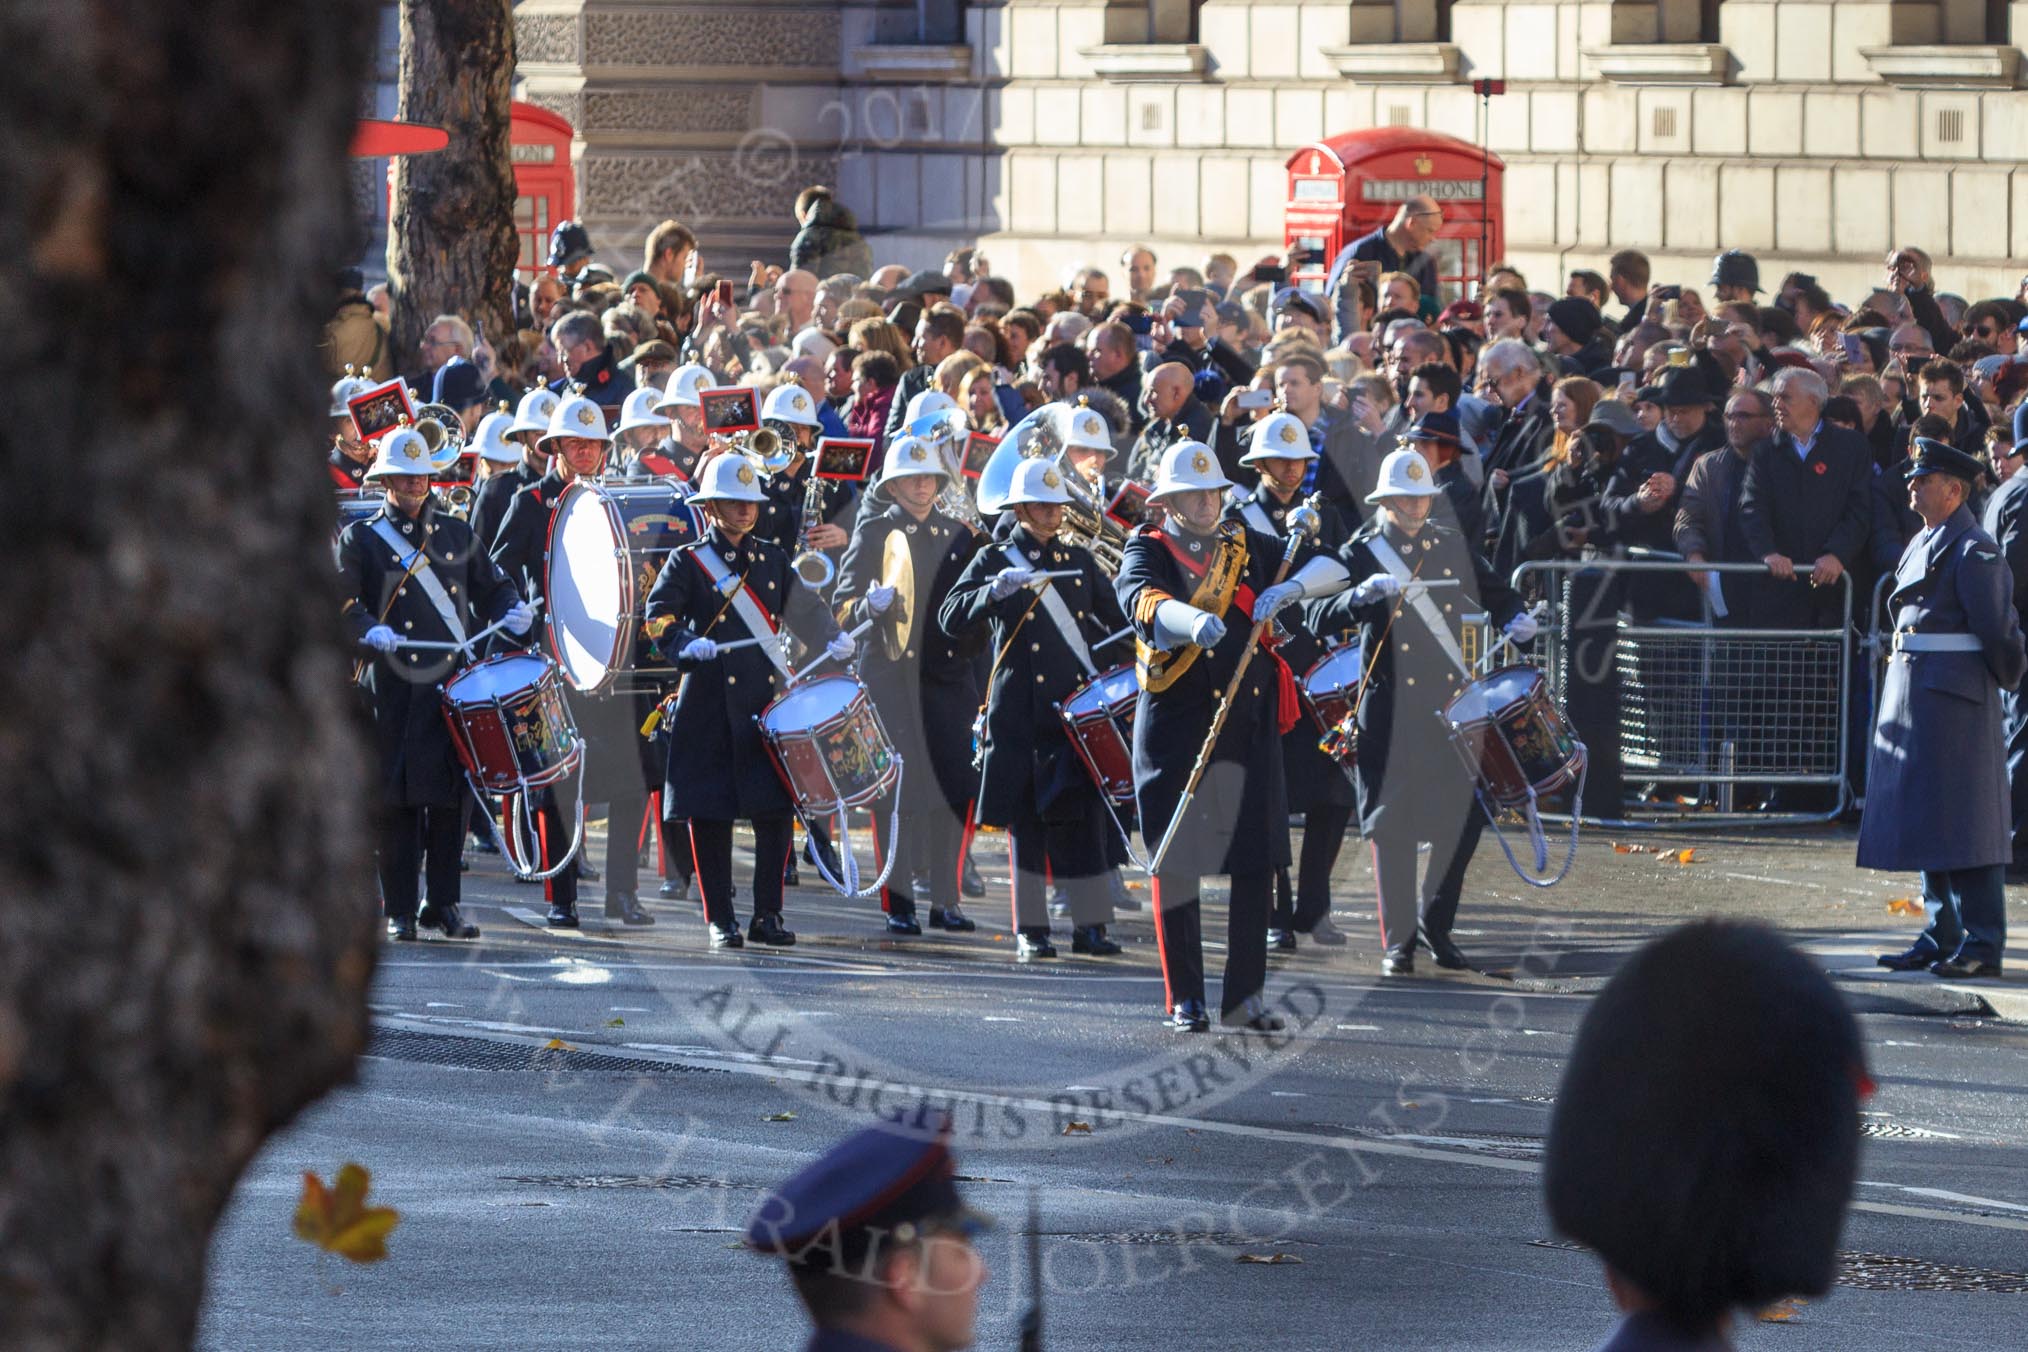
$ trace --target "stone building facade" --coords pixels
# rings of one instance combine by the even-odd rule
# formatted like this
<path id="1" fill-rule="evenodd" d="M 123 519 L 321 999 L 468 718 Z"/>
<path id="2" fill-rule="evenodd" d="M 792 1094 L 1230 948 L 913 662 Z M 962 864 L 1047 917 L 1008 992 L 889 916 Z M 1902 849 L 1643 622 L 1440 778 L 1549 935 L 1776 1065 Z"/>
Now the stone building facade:
<path id="1" fill-rule="evenodd" d="M 1874 281 L 1889 243 L 1917 243 L 1937 255 L 1944 285 L 1969 295 L 2014 294 L 2028 250 L 2028 92 L 2017 90 L 2028 5 L 1986 0 L 1660 0 L 1643 3 L 1416 0 L 1251 4 L 1217 0 L 941 0 L 817 3 L 806 0 L 524 0 L 516 7 L 523 97 L 558 111 L 576 125 L 583 214 L 615 262 L 630 262 L 642 232 L 668 215 L 696 224 L 715 264 L 786 243 L 788 202 L 804 183 L 831 182 L 858 213 L 880 258 L 934 266 L 954 243 L 976 243 L 1025 292 L 1088 260 L 1109 266 L 1128 242 L 1148 241 L 1166 264 L 1223 248 L 1247 259 L 1280 247 L 1287 156 L 1309 140 L 1366 126 L 1415 126 L 1478 140 L 1477 78 L 1507 82 L 1490 106 L 1486 143 L 1506 160 L 1507 253 L 1537 284 L 1631 246 L 1656 258 L 1658 279 L 1702 283 L 1715 250 L 1732 244 L 1816 274 L 1839 296 Z"/>

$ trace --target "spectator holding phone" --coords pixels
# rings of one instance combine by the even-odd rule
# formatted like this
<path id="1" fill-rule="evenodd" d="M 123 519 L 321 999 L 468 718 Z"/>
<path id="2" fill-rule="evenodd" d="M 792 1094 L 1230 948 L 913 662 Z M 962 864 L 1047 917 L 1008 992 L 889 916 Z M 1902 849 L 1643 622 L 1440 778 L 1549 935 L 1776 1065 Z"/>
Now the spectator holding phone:
<path id="1" fill-rule="evenodd" d="M 1377 284 L 1382 274 L 1402 272 L 1414 279 L 1423 295 L 1436 297 L 1438 286 L 1434 256 L 1426 252 L 1442 228 L 1443 211 L 1433 197 L 1418 195 L 1403 201 L 1389 224 L 1347 244 L 1329 268 L 1326 291 L 1336 322 L 1335 338 L 1340 343 L 1359 329 L 1356 282 L 1362 279 Z"/>
<path id="2" fill-rule="evenodd" d="M 1195 382 L 1195 397 L 1208 407 L 1220 404 L 1230 390 L 1252 380 L 1256 367 L 1211 328 L 1218 321 L 1208 289 L 1186 289 L 1168 298 L 1161 312 L 1174 338 L 1161 352 L 1161 362 L 1181 364 Z"/>

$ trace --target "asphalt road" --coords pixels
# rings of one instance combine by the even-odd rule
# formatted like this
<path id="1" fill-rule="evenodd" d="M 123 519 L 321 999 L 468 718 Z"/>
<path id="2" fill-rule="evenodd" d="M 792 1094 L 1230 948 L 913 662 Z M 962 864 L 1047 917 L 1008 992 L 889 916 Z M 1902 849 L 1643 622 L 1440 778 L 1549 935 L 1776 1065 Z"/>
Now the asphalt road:
<path id="1" fill-rule="evenodd" d="M 1118 925 L 1124 957 L 1015 966 L 1005 928 L 1004 852 L 988 837 L 977 853 L 992 885 L 979 934 L 887 942 L 874 904 L 796 891 L 789 912 L 804 941 L 788 953 L 709 954 L 694 906 L 663 901 L 654 931 L 609 930 L 594 915 L 581 938 L 541 931 L 535 889 L 512 886 L 481 856 L 466 892 L 483 940 L 386 948 L 375 991 L 376 1038 L 358 1078 L 274 1140 L 245 1178 L 217 1237 L 201 1345 L 215 1349 L 800 1347 L 803 1324 L 781 1273 L 735 1241 L 762 1192 L 871 1114 L 952 1110 L 970 1195 L 1005 1223 L 989 1237 L 979 1346 L 1009 1348 L 1029 1289 L 1021 1237 L 1029 1185 L 1040 1186 L 1048 1347 L 1589 1349 L 1615 1322 L 1593 1258 L 1555 1242 L 1537 1198 L 1541 1141 L 1561 1066 L 1590 994 L 1627 949 L 1691 914 L 1752 914 L 1781 924 L 1832 968 L 1860 968 L 1876 948 L 1905 942 L 1915 922 L 1887 910 L 1910 882 L 1852 870 L 1850 839 L 1834 831 L 1786 838 L 1684 837 L 1692 862 L 1617 851 L 1595 832 L 1570 879 L 1548 894 L 1520 887 L 1495 850 L 1481 851 L 1457 935 L 1490 974 L 1379 979 L 1367 861 L 1348 850 L 1335 916 L 1354 944 L 1275 958 L 1270 995 L 1293 1016 L 1290 1037 L 1180 1036 L 1159 1026 L 1161 987 L 1145 911 Z M 1786 1322 L 1741 1327 L 1740 1346 L 1839 1349 L 2028 1346 L 2028 1035 L 1987 1012 L 2022 993 L 1943 992 L 1928 979 L 1850 983 L 1876 1080 L 1845 1283 Z M 302 1174 L 356 1160 L 373 1171 L 373 1200 L 401 1210 L 387 1262 L 360 1268 L 321 1255 L 288 1233 Z"/>

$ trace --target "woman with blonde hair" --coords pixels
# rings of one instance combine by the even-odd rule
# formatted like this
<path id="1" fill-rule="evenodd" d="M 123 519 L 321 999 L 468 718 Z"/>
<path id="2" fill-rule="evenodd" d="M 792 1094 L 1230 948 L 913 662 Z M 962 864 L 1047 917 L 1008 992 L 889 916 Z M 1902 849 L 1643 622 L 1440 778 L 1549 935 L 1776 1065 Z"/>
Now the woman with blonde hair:
<path id="1" fill-rule="evenodd" d="M 907 335 L 893 323 L 881 318 L 868 318 L 853 322 L 849 335 L 849 346 L 860 352 L 879 351 L 892 357 L 904 373 L 919 364 L 910 346 Z"/>
<path id="2" fill-rule="evenodd" d="M 990 378 L 990 368 L 971 351 L 961 349 L 945 357 L 935 368 L 933 387 L 955 399 L 959 399 L 963 379 L 974 369 L 986 370 Z"/>
<path id="3" fill-rule="evenodd" d="M 1589 421 L 1595 407 L 1604 394 L 1602 386 L 1583 376 L 1566 376 L 1553 385 L 1550 410 L 1555 431 L 1552 446 L 1546 459 L 1548 464 L 1561 464 L 1569 458 L 1569 443 Z"/>
<path id="4" fill-rule="evenodd" d="M 997 396 L 993 370 L 981 364 L 970 369 L 963 375 L 956 397 L 959 409 L 965 413 L 972 431 L 996 436 L 1008 426 Z"/>

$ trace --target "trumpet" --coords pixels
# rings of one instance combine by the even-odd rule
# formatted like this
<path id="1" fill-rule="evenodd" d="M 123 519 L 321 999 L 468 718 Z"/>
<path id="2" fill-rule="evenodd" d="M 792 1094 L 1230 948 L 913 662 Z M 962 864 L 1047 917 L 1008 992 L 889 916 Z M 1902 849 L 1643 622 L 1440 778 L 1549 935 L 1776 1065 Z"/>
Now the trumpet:
<path id="1" fill-rule="evenodd" d="M 796 449 L 773 430 L 764 427 L 729 434 L 726 438 L 730 449 L 743 455 L 754 462 L 758 470 L 765 475 L 777 474 L 786 469 L 795 458 Z"/>

